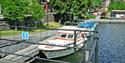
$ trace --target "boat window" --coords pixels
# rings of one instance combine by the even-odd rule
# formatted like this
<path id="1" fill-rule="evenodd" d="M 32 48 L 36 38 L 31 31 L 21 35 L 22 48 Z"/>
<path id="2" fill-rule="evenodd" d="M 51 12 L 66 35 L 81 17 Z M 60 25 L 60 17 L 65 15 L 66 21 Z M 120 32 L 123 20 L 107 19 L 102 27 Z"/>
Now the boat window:
<path id="1" fill-rule="evenodd" d="M 66 34 L 61 34 L 60 37 L 64 37 L 64 38 L 68 35 Z"/>
<path id="2" fill-rule="evenodd" d="M 61 36 L 59 35 L 61 34 L 56 34 L 57 37 Z"/>
<path id="3" fill-rule="evenodd" d="M 76 38 L 80 38 L 80 34 L 77 34 Z"/>
<path id="4" fill-rule="evenodd" d="M 73 38 L 73 34 L 72 36 L 71 34 L 66 37 L 68 38 Z"/>

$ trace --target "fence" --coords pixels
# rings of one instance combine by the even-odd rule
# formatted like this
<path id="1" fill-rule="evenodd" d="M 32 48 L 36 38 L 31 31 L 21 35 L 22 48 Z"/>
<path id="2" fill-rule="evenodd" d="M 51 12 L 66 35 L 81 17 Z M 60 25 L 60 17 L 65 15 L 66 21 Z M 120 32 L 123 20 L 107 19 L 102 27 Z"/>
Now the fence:
<path id="1" fill-rule="evenodd" d="M 70 63 L 72 62 L 65 61 L 55 60 L 43 58 L 35 57 L 31 55 L 18 54 L 14 53 L 17 52 L 21 50 L 29 47 L 32 46 L 36 45 L 35 47 L 35 49 L 37 45 L 41 45 L 42 44 L 38 42 L 42 41 L 47 38 L 55 35 L 55 32 L 58 30 L 73 31 L 74 31 L 74 36 L 75 34 L 74 41 L 74 46 L 77 46 L 75 42 L 76 42 L 76 32 L 78 31 L 87 32 L 91 32 L 92 35 L 89 38 L 88 36 L 88 40 L 85 43 L 83 48 L 79 48 L 82 50 L 83 50 L 83 55 L 84 57 L 81 63 L 90 63 L 92 61 L 93 57 L 94 54 L 94 58 L 95 58 L 93 62 L 98 63 L 98 32 L 96 31 L 91 31 L 75 30 L 59 29 L 49 29 L 32 27 L 18 26 L 6 26 L 4 27 L 17 28 L 21 31 L 19 32 L 18 30 L 14 30 L 13 34 L 9 36 L 7 34 L 3 34 L 3 30 L 0 30 L 0 55 L 2 58 L 0 59 L 4 58 L 5 61 L 2 60 L 3 63 L 6 62 L 13 62 L 17 63 L 17 62 L 21 63 L 21 62 L 23 63 L 27 60 L 23 60 L 25 59 L 19 61 L 17 60 L 11 60 L 5 59 L 6 56 L 11 55 L 15 55 L 21 57 L 19 56 L 24 57 L 28 57 L 28 59 L 30 58 L 34 59 L 38 59 L 42 61 L 42 60 L 58 63 Z M 22 40 L 21 32 L 24 32 L 22 31 L 29 32 L 30 32 L 29 39 L 27 40 Z M 36 33 L 37 32 L 31 32 L 35 30 L 36 30 L 38 29 L 40 30 Z M 68 48 L 72 48 L 77 49 L 77 47 L 70 47 Z M 58 46 L 59 47 L 67 47 L 69 46 Z M 57 45 L 51 45 L 53 46 L 57 46 Z M 50 44 L 46 44 L 44 45 L 48 45 Z M 43 31 L 44 29 L 44 33 Z M 75 63 L 77 63 L 76 61 Z"/>

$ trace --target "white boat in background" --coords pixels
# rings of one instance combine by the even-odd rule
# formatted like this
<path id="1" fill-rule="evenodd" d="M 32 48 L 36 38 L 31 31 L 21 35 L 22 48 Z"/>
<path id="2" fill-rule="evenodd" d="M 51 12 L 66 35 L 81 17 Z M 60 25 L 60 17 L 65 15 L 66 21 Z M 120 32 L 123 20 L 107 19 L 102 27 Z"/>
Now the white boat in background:
<path id="1" fill-rule="evenodd" d="M 70 47 L 74 47 L 74 31 L 70 31 L 58 30 L 57 33 L 57 35 L 50 38 L 44 41 L 43 41 L 39 43 L 45 44 L 49 44 L 47 45 L 39 45 L 38 47 L 41 52 L 48 58 L 56 58 L 65 56 L 71 54 L 75 52 L 75 50 L 74 48 L 68 48 Z M 76 32 L 76 44 L 77 46 L 75 47 L 82 48 L 84 44 L 84 43 L 87 39 L 85 36 L 84 38 L 82 34 L 81 36 L 81 32 Z M 77 27 L 73 26 L 65 26 L 60 29 L 79 29 Z M 59 47 L 61 46 L 68 46 L 66 47 Z M 56 46 L 51 46 L 53 45 L 58 45 Z M 76 49 L 76 50 L 80 50 L 78 49 Z"/>
<path id="2" fill-rule="evenodd" d="M 77 28 L 74 29 L 78 28 L 76 29 L 78 30 L 91 31 L 94 31 L 96 27 L 98 24 L 99 23 L 97 23 L 92 20 L 83 20 L 79 22 L 71 22 L 67 21 L 67 22 L 63 24 L 66 26 L 71 26 L 69 27 L 73 26 Z M 92 34 L 94 33 L 92 32 L 83 32 L 86 37 L 91 35 Z M 71 27 L 71 29 L 72 29 L 72 28 Z"/>
<path id="3" fill-rule="evenodd" d="M 80 22 L 78 26 L 78 27 L 82 29 L 83 28 L 87 28 L 87 31 L 95 31 L 96 27 L 97 27 L 98 23 L 94 23 L 96 22 L 89 20 L 84 21 L 86 22 Z M 84 35 L 89 36 L 94 33 L 92 32 L 85 32 L 86 34 Z"/>

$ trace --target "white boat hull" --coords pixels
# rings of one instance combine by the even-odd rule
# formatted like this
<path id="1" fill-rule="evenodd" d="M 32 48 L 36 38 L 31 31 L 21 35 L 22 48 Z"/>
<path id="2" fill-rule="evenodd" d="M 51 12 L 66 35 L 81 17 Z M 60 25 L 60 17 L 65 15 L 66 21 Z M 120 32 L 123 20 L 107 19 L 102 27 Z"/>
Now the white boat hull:
<path id="1" fill-rule="evenodd" d="M 55 39 L 49 39 L 45 41 L 41 42 L 41 43 L 45 44 L 49 44 L 51 45 L 39 45 L 38 47 L 41 52 L 48 58 L 56 58 L 66 56 L 74 53 L 84 46 L 85 41 L 87 40 L 86 36 L 89 36 L 93 34 L 94 33 L 86 32 L 86 34 L 84 34 L 85 32 L 84 33 L 80 32 L 77 32 L 78 35 L 76 35 L 76 45 L 79 45 L 75 48 L 73 48 L 74 44 L 73 46 L 74 40 L 72 40 L 73 38 L 74 37 L 70 38 L 67 37 L 71 34 L 75 34 L 74 33 L 73 31 L 58 31 L 58 33 L 62 34 L 58 36 L 60 37 L 56 38 L 52 37 Z M 95 24 L 94 27 L 87 29 L 83 28 L 79 28 L 75 27 L 75 28 L 70 26 L 64 27 L 62 28 L 65 29 L 65 28 L 68 29 L 68 28 L 71 29 L 86 30 L 90 31 L 94 31 L 96 27 L 97 24 Z M 72 48 L 64 47 L 59 47 L 59 46 L 64 46 L 65 44 L 69 44 L 67 46 L 73 47 Z M 51 44 L 58 45 L 60 45 L 58 46 L 52 46 Z M 64 34 L 64 36 L 60 36 L 63 34 Z M 80 35 L 84 35 L 84 39 L 83 36 Z M 68 35 L 65 34 L 70 34 Z"/>
<path id="2" fill-rule="evenodd" d="M 67 49 L 58 51 L 42 51 L 45 55 L 47 58 L 56 58 L 66 56 L 71 54 L 74 53 L 74 49 L 72 48 Z"/>
<path id="3" fill-rule="evenodd" d="M 83 47 L 84 42 L 78 46 L 77 45 L 77 49 L 76 50 L 73 48 L 68 48 L 61 50 L 49 51 L 41 50 L 42 53 L 48 58 L 57 58 L 69 55 L 74 53 L 74 52 L 79 50 L 79 49 Z"/>

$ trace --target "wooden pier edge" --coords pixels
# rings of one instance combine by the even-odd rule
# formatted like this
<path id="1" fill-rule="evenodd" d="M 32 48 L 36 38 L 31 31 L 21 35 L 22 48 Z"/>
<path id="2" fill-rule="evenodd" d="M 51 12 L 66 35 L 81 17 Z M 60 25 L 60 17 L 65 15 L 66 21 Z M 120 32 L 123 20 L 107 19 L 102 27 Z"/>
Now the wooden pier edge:
<path id="1" fill-rule="evenodd" d="M 16 61 L 23 62 L 29 59 L 30 59 L 30 57 L 26 57 L 20 56 L 9 54 L 9 55 L 5 57 L 0 59 L 0 63 L 17 63 L 15 62 L 9 62 L 12 60 L 12 61 Z M 34 56 L 38 54 L 39 52 L 38 47 L 37 49 L 37 45 L 33 45 L 29 46 L 29 47 L 14 53 L 15 54 L 26 55 L 30 56 Z M 10 60 L 10 61 L 6 61 L 6 60 Z"/>
<path id="2" fill-rule="evenodd" d="M 125 20 L 120 20 L 108 19 L 91 19 L 95 22 L 102 23 L 117 23 L 115 24 L 121 23 L 125 23 Z"/>

